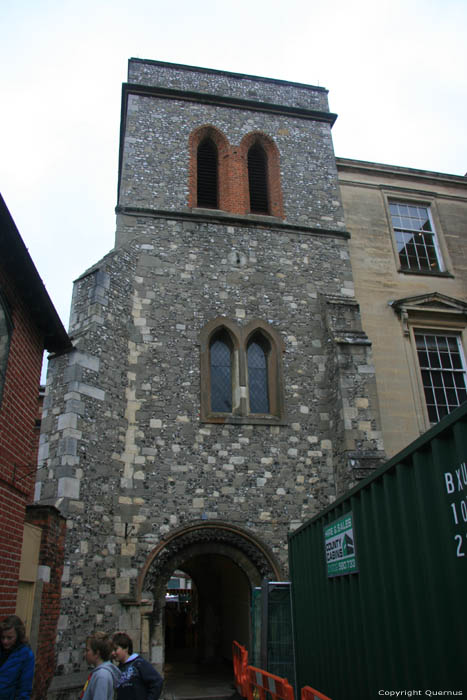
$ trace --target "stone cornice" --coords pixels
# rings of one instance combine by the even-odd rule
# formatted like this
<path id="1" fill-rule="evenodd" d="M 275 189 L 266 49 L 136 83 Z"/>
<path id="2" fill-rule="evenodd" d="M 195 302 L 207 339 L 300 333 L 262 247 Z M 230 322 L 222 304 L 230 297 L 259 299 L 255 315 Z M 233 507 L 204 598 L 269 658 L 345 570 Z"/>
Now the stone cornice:
<path id="1" fill-rule="evenodd" d="M 255 215 L 233 215 L 217 210 L 211 210 L 197 209 L 182 211 L 163 210 L 139 207 L 128 207 L 118 205 L 115 210 L 117 215 L 138 216 L 192 222 L 234 226 L 248 228 L 266 228 L 272 230 L 310 235 L 314 235 L 348 239 L 351 234 L 347 231 L 321 228 L 287 223 L 275 217 Z"/>
<path id="2" fill-rule="evenodd" d="M 264 112 L 284 116 L 289 116 L 302 119 L 329 123 L 332 127 L 337 118 L 337 114 L 327 111 L 313 110 L 302 107 L 298 107 L 242 98 L 173 88 L 148 86 L 135 83 L 123 83 L 122 90 L 123 105 L 125 106 L 128 94 L 186 101 L 236 109 Z"/>
<path id="3" fill-rule="evenodd" d="M 438 185 L 441 183 L 449 185 L 458 185 L 467 189 L 467 176 L 448 174 L 399 166 L 349 159 L 337 157 L 336 160 L 339 176 L 345 173 L 352 173 L 364 175 L 372 175 L 378 178 L 385 177 L 411 180 L 415 180 Z M 341 184 L 347 184 L 347 179 L 340 177 Z M 363 186 L 371 186 L 371 184 L 364 182 Z M 358 179 L 356 182 L 351 184 L 358 184 Z M 377 186 L 381 186 L 380 181 Z"/>

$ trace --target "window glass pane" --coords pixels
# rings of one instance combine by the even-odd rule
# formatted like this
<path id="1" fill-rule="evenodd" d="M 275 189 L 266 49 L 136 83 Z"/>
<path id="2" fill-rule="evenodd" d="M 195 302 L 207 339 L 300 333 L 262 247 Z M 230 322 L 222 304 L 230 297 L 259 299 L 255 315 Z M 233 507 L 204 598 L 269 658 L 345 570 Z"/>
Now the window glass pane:
<path id="1" fill-rule="evenodd" d="M 211 410 L 214 412 L 232 412 L 232 377 L 231 358 L 232 354 L 230 341 L 226 332 L 223 332 L 215 337 L 212 342 L 210 348 L 211 389 Z"/>
<path id="2" fill-rule="evenodd" d="M 462 351 L 458 337 L 429 334 L 416 333 L 415 338 L 427 408 L 430 422 L 435 422 L 465 401 L 467 396 L 466 383 L 466 370 L 463 363 Z"/>
<path id="3" fill-rule="evenodd" d="M 432 226 L 428 207 L 409 205 L 394 202 L 389 205 L 401 267 L 409 270 L 430 271 L 437 271 L 441 269 L 435 238 L 435 233 Z"/>
<path id="4" fill-rule="evenodd" d="M 268 375 L 266 350 L 267 345 L 263 338 L 258 338 L 249 343 L 247 354 L 248 356 L 248 377 L 250 408 L 250 413 L 269 413 Z"/>

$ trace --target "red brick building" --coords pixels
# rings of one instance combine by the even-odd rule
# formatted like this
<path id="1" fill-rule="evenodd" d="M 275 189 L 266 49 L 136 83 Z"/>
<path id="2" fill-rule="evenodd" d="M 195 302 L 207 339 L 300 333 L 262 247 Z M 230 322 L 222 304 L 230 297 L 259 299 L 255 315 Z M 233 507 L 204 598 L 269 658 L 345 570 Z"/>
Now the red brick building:
<path id="1" fill-rule="evenodd" d="M 54 506 L 33 506 L 33 500 L 37 461 L 40 376 L 44 349 L 52 353 L 63 353 L 71 348 L 71 343 L 2 197 L 0 196 L 0 569 L 2 573 L 0 584 L 0 618 L 16 612 L 25 620 L 30 640 L 37 657 L 35 688 L 35 698 L 45 697 L 47 678 L 53 671 L 54 642 L 58 617 L 65 531 L 65 520 Z"/>

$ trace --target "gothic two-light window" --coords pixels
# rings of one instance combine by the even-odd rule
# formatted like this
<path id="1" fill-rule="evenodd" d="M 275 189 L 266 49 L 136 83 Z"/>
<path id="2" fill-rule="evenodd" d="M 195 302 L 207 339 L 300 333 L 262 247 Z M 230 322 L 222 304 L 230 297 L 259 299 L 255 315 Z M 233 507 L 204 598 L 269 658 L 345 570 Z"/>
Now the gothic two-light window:
<path id="1" fill-rule="evenodd" d="M 254 321 L 242 328 L 232 320 L 223 317 L 210 322 L 201 332 L 201 419 L 212 422 L 235 422 L 268 423 L 278 422 L 284 418 L 281 366 L 282 341 L 277 332 L 266 323 L 261 321 Z"/>

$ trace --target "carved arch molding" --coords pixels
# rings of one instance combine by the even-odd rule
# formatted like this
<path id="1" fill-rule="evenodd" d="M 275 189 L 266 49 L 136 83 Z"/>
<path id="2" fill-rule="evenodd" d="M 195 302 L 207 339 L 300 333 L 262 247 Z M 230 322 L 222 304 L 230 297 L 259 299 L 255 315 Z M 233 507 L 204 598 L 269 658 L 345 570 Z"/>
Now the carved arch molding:
<path id="1" fill-rule="evenodd" d="M 142 574 L 141 591 L 151 591 L 154 596 L 153 623 L 159 618 L 161 607 L 160 601 L 164 599 L 167 582 L 175 569 L 182 568 L 184 563 L 197 556 L 206 555 L 222 555 L 228 557 L 243 570 L 251 583 L 255 578 L 277 580 L 282 578 L 280 568 L 271 552 L 255 538 L 240 529 L 220 524 L 210 525 L 204 523 L 197 526 L 193 526 L 174 534 L 154 551 Z"/>

